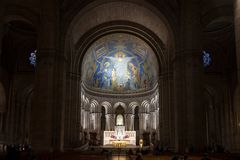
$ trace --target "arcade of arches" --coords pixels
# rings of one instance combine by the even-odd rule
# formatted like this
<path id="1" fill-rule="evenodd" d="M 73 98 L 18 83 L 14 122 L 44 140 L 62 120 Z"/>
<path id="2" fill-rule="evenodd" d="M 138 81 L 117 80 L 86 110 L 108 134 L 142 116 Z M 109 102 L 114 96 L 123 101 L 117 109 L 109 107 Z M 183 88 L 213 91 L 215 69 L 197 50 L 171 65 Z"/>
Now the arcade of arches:
<path id="1" fill-rule="evenodd" d="M 0 0 L 0 137 L 0 149 L 3 144 L 30 144 L 37 151 L 69 150 L 87 144 L 95 146 L 113 145 L 119 141 L 125 145 L 139 145 L 139 140 L 143 139 L 145 145 L 160 144 L 174 151 L 184 151 L 191 146 L 200 151 L 206 146 L 219 145 L 232 152 L 240 152 L 240 23 L 240 0 L 170 0 L 84 0 L 76 1 L 72 0 L 48 1 Z M 37 55 L 30 59 L 31 52 Z M 34 62 L 28 62 L 34 58 Z"/>

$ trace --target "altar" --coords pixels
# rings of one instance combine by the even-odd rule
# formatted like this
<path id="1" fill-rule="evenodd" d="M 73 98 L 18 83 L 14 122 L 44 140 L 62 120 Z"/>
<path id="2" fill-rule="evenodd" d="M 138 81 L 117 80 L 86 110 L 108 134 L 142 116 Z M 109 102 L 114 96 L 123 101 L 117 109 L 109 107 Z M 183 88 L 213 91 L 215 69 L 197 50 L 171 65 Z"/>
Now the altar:
<path id="1" fill-rule="evenodd" d="M 125 147 L 129 145 L 136 145 L 136 131 L 125 131 L 125 126 L 115 126 L 115 131 L 104 131 L 104 134 L 103 145 L 110 145 L 116 147 Z"/>

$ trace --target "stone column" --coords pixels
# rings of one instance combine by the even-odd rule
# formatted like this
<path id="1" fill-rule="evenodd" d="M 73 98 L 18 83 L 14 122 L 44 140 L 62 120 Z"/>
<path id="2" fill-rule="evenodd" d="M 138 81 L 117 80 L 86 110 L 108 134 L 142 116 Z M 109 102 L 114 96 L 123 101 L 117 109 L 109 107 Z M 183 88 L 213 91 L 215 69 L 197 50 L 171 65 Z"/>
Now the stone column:
<path id="1" fill-rule="evenodd" d="M 127 113 L 126 115 L 125 113 L 125 120 L 126 124 L 125 122 L 126 130 L 131 130 L 131 120 L 132 114 L 131 113 Z"/>
<path id="2" fill-rule="evenodd" d="M 2 121 L 3 119 L 3 115 L 6 111 L 6 97 L 4 87 L 2 83 L 2 77 L 4 76 L 3 74 L 3 70 L 1 65 L 2 59 L 2 42 L 4 31 L 4 7 L 5 3 L 4 5 L 4 0 L 3 0 L 1 1 L 0 2 L 0 97 L 1 95 L 0 100 L 0 125 L 2 125 L 3 121 Z M 1 129 L 0 127 L 0 131 L 1 133 Z"/>
<path id="3" fill-rule="evenodd" d="M 114 129 L 112 127 L 113 115 L 112 114 L 108 114 L 109 126 L 109 130 L 110 130 Z"/>
<path id="4" fill-rule="evenodd" d="M 109 131 L 110 129 L 110 115 L 108 114 L 105 115 L 106 119 L 106 130 Z"/>
<path id="5" fill-rule="evenodd" d="M 135 115 L 133 114 L 132 113 L 130 118 L 131 118 L 130 126 L 130 130 L 133 131 L 134 129 L 134 119 Z"/>
<path id="6" fill-rule="evenodd" d="M 89 125 L 88 129 L 91 129 L 89 130 L 94 131 L 95 130 L 96 132 L 97 126 L 97 122 L 98 124 L 96 117 L 96 113 L 93 113 L 89 112 L 89 117 L 88 122 L 89 120 Z"/>
<path id="7" fill-rule="evenodd" d="M 53 130 L 54 125 L 52 120 L 53 118 L 53 85 L 51 81 L 53 81 L 53 56 L 49 55 L 57 53 L 54 49 L 52 54 L 50 50 L 44 50 L 39 48 L 38 51 L 38 56 L 37 67 L 36 71 L 34 97 L 33 102 L 31 122 L 32 125 L 31 130 L 31 142 L 34 150 L 43 151 L 51 151 L 53 148 L 52 144 L 53 140 Z"/>
<path id="8" fill-rule="evenodd" d="M 65 67 L 66 61 L 60 49 L 59 51 L 59 9 L 57 1 L 46 1 L 41 1 L 41 11 L 40 22 L 38 30 L 38 45 L 37 60 L 35 76 L 35 84 L 33 102 L 31 122 L 31 142 L 34 150 L 39 152 L 44 151 L 63 150 L 63 136 L 64 132 L 63 123 L 64 100 L 65 94 L 64 90 L 65 82 Z"/>
<path id="9" fill-rule="evenodd" d="M 153 125 L 152 127 L 153 129 L 154 130 L 158 129 L 156 127 L 156 110 L 154 110 L 153 115 L 153 123 L 152 121 Z"/>
<path id="10" fill-rule="evenodd" d="M 77 145 L 78 142 L 79 144 L 80 134 L 79 134 L 81 127 L 82 129 L 81 125 L 83 124 L 83 120 L 81 118 L 84 111 L 84 107 L 85 103 L 83 102 L 81 102 L 81 93 L 79 89 L 81 83 L 79 74 L 69 73 L 67 75 L 67 86 L 65 92 L 66 92 L 65 105 L 66 105 L 64 113 L 64 134 L 65 143 L 64 145 L 66 149 L 66 147 L 70 147 L 70 149 L 73 145 Z M 81 103 L 83 105 L 80 107 Z"/>
<path id="11" fill-rule="evenodd" d="M 83 107 L 82 109 L 81 107 L 81 125 L 83 129 L 84 125 L 84 112 L 85 112 Z"/>
<path id="12" fill-rule="evenodd" d="M 170 147 L 174 147 L 173 140 L 173 133 L 171 129 L 171 123 L 174 119 L 172 115 L 172 110 L 170 102 L 171 100 L 171 96 L 170 83 L 171 73 L 166 69 L 168 71 L 163 72 L 161 76 L 160 74 L 159 80 L 160 78 L 159 85 L 159 94 L 160 112 L 159 118 L 160 120 L 160 124 L 159 129 L 161 142 L 165 145 L 167 145 Z"/>
<path id="13" fill-rule="evenodd" d="M 236 49 L 237 67 L 237 84 L 234 95 L 234 114 L 235 112 L 234 119 L 234 124 L 233 128 L 236 128 L 235 133 L 235 141 L 234 139 L 235 145 L 234 150 L 238 152 L 240 151 L 240 0 L 234 0 L 234 14 L 235 32 Z"/>
<path id="14" fill-rule="evenodd" d="M 200 4 L 200 0 L 183 0 L 181 2 L 180 27 L 176 53 L 174 59 L 173 72 L 174 70 L 174 92 L 175 118 L 176 116 L 175 123 L 176 133 L 175 137 L 176 141 L 175 144 L 175 148 L 179 151 L 185 151 L 186 148 L 193 145 L 195 149 L 199 150 L 203 149 L 203 148 L 206 143 L 206 126 L 204 126 L 205 114 L 203 107 L 201 98 L 203 97 L 203 85 L 201 80 L 203 72 L 201 54 L 201 43 L 200 39 L 201 33 L 200 12 L 199 8 Z"/>
<path id="15" fill-rule="evenodd" d="M 154 109 L 153 105 L 155 104 L 151 103 L 150 102 L 149 116 L 149 122 L 150 126 L 149 126 L 151 130 L 151 133 L 154 127 Z"/>
<path id="16" fill-rule="evenodd" d="M 112 114 L 111 119 L 111 130 L 115 130 L 115 123 L 116 115 L 114 114 Z"/>
<path id="17" fill-rule="evenodd" d="M 159 123 L 159 115 L 160 113 L 159 112 L 159 108 L 157 108 L 156 113 L 157 116 L 158 115 L 157 117 L 156 115 L 156 129 L 157 135 L 157 140 L 160 140 L 160 130 L 157 128 L 160 128 Z M 158 102 L 157 101 L 157 103 L 158 103 Z"/>
<path id="18" fill-rule="evenodd" d="M 5 3 L 4 5 L 4 0 L 3 0 L 1 1 L 0 2 L 0 66 L 1 64 L 2 49 L 2 42 L 3 34 L 4 26 L 3 28 L 4 24 L 4 7 Z M 1 69 L 0 71 L 1 73 Z"/>
<path id="19" fill-rule="evenodd" d="M 87 121 L 86 123 L 87 118 L 87 114 L 86 107 L 83 111 L 83 129 L 86 129 L 87 127 L 87 123 L 86 125 Z"/>
<path id="20" fill-rule="evenodd" d="M 129 116 L 129 130 L 132 131 L 133 129 L 134 119 L 134 115 L 131 113 Z"/>
<path id="21" fill-rule="evenodd" d="M 127 125 L 129 124 L 128 121 L 129 121 L 128 117 L 128 113 L 125 113 L 124 116 L 124 122 L 125 128 L 127 131 L 129 126 Z"/>
<path id="22" fill-rule="evenodd" d="M 231 151 L 233 148 L 233 131 L 234 127 L 233 126 L 232 117 L 234 117 L 233 114 L 232 110 L 229 109 L 229 105 L 230 107 L 232 103 L 231 100 L 231 91 L 230 87 L 229 87 L 224 94 L 225 94 L 224 97 L 224 111 L 223 111 L 225 115 L 224 131 L 225 133 L 223 139 L 224 143 L 223 143 L 226 148 L 226 149 Z M 230 138 L 225 138 L 225 137 L 229 137 Z"/>
<path id="23" fill-rule="evenodd" d="M 4 141 L 2 140 L 4 139 L 3 134 L 3 128 L 4 118 L 4 114 L 6 111 L 6 99 L 4 87 L 2 83 L 2 81 L 1 77 L 3 77 L 2 69 L 1 65 L 2 59 L 2 43 L 3 35 L 3 31 L 4 27 L 3 29 L 4 20 L 3 16 L 4 10 L 4 5 L 3 1 L 0 1 L 0 140 Z"/>
<path id="24" fill-rule="evenodd" d="M 85 118 L 85 122 L 86 128 L 89 132 L 90 124 L 90 113 L 89 109 L 87 110 L 85 110 L 85 116 L 86 114 Z M 89 107 L 88 106 L 88 108 L 89 108 Z"/>
<path id="25" fill-rule="evenodd" d="M 97 132 L 100 132 L 101 130 L 101 115 L 102 113 L 98 111 L 96 114 L 97 126 Z"/>

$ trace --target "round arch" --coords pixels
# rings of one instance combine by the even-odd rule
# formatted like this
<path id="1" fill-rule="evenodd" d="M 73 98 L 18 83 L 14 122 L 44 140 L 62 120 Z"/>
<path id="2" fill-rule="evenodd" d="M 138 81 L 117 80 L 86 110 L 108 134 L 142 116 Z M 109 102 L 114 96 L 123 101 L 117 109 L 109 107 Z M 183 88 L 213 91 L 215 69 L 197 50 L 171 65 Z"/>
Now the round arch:
<path id="1" fill-rule="evenodd" d="M 156 7 L 143 0 L 135 1 L 137 0 L 122 1 L 118 0 L 110 1 L 94 1 L 84 6 L 79 12 L 75 14 L 67 24 L 63 28 L 63 36 L 61 41 L 65 56 L 68 62 L 68 68 L 70 72 L 75 74 L 79 77 L 82 77 L 81 68 L 84 55 L 91 45 L 99 39 L 107 35 L 117 33 L 123 33 L 132 35 L 139 38 L 145 42 L 146 42 L 153 51 L 157 59 L 159 69 L 158 74 L 165 73 L 169 70 L 168 64 L 171 59 L 169 55 L 173 53 L 174 43 L 175 43 L 172 29 L 169 24 Z M 126 112 L 129 106 L 128 104 L 133 101 L 121 100 L 113 100 L 115 101 L 110 100 L 112 104 L 112 112 L 107 117 L 107 128 L 112 129 L 115 127 L 112 123 L 116 117 L 115 112 L 120 103 Z M 134 127 L 138 130 L 143 128 L 135 123 L 135 119 L 132 118 L 126 121 L 126 126 Z M 142 99 L 137 106 L 135 104 L 134 111 L 139 109 L 138 113 L 140 113 Z M 85 87 L 80 80 L 78 83 L 85 91 L 90 93 L 90 90 L 85 89 Z M 99 102 L 105 101 L 103 98 L 107 93 L 100 94 L 100 98 Z M 94 98 L 99 95 L 95 92 L 92 92 Z M 116 98 L 121 94 L 116 95 L 112 94 L 110 95 Z M 145 98 L 150 92 L 143 95 Z M 124 115 L 124 118 L 129 118 L 128 115 Z M 136 113 L 136 119 L 140 118 Z M 147 107 L 146 111 L 149 111 L 149 107 Z M 107 113 L 110 113 L 107 108 Z M 134 14 L 132 9 L 132 8 L 134 8 Z M 126 97 L 129 95 L 122 95 Z M 103 8 L 109 8 L 107 9 L 101 9 Z M 134 115 L 130 116 L 134 118 Z M 106 101 L 109 101 L 107 98 Z"/>
<path id="2" fill-rule="evenodd" d="M 135 108 L 139 106 L 140 106 L 138 102 L 133 101 L 133 103 L 132 101 L 129 105 L 129 108 L 133 109 L 131 111 L 134 115 Z"/>
<path id="3" fill-rule="evenodd" d="M 124 110 L 125 112 L 127 108 L 127 107 L 125 103 L 121 102 L 116 102 L 118 103 L 115 103 L 113 107 L 114 111 L 115 112 L 118 106 L 121 106 Z"/>
<path id="4" fill-rule="evenodd" d="M 5 17 L 4 19 L 5 23 L 8 23 L 12 21 L 22 21 L 31 25 L 37 30 L 37 27 L 39 23 L 40 19 L 39 14 L 34 11 L 29 8 L 30 7 L 26 7 L 20 6 L 12 5 L 8 7 L 7 8 L 5 11 Z"/>
<path id="5" fill-rule="evenodd" d="M 81 75 L 81 69 L 83 58 L 85 54 L 89 48 L 94 42 L 103 37 L 108 35 L 117 33 L 128 34 L 136 37 L 142 40 L 151 47 L 157 58 L 158 64 L 160 65 L 159 69 L 159 73 L 164 72 L 165 69 L 167 69 L 167 59 L 165 54 L 167 54 L 165 49 L 166 47 L 162 40 L 150 30 L 143 26 L 133 22 L 125 21 L 112 21 L 100 25 L 95 27 L 86 33 L 80 38 L 75 47 L 77 55 L 74 56 L 76 56 L 73 62 L 72 61 L 74 68 L 73 67 L 74 71 L 75 72 Z"/>
<path id="6" fill-rule="evenodd" d="M 119 32 L 125 32 L 136 35 L 145 40 L 154 50 L 157 55 L 159 62 L 161 61 L 161 70 L 168 69 L 166 64 L 169 59 L 165 50 L 169 46 L 168 43 L 174 43 L 174 35 L 172 30 L 168 22 L 161 12 L 154 6 L 148 3 L 141 0 L 139 1 L 112 1 L 93 2 L 87 5 L 79 12 L 74 14 L 66 25 L 64 32 L 65 38 L 64 36 L 62 40 L 65 49 L 65 53 L 69 53 L 69 48 L 71 51 L 71 58 L 66 58 L 70 60 L 71 67 L 70 67 L 73 72 L 81 75 L 81 71 L 79 69 L 81 65 L 83 56 L 87 48 L 97 39 L 102 36 L 110 33 Z M 90 18 L 92 14 L 94 14 L 94 18 Z M 134 15 L 131 8 L 132 8 L 134 8 Z M 101 9 L 103 8 L 111 8 L 109 9 Z M 69 43 L 72 43 L 70 48 Z M 122 14 L 124 13 L 130 13 L 128 14 Z M 65 54 L 66 57 L 69 56 Z M 110 16 L 103 16 L 108 15 Z"/>
<path id="7" fill-rule="evenodd" d="M 111 111 L 111 107 L 112 107 L 111 103 L 107 101 L 105 101 L 101 103 L 101 106 L 105 108 L 106 114 L 107 114 Z"/>

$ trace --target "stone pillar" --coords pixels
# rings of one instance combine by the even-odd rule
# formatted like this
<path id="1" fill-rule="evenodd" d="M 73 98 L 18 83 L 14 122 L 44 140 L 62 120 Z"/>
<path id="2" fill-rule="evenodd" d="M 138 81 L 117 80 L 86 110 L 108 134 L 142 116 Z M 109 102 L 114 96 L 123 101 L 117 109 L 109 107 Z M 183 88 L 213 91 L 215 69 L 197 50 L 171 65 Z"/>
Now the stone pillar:
<path id="1" fill-rule="evenodd" d="M 49 50 L 44 50 L 39 48 L 38 51 L 38 57 L 35 81 L 35 86 L 33 104 L 32 110 L 31 125 L 32 123 L 31 132 L 31 142 L 34 150 L 43 151 L 51 151 L 53 148 L 53 129 L 54 125 L 52 120 L 53 118 L 53 83 L 52 85 L 53 79 L 53 56 L 49 55 L 51 54 L 56 54 L 54 50 L 52 50 L 53 53 Z"/>
<path id="2" fill-rule="evenodd" d="M 128 114 L 126 112 L 123 116 L 124 119 L 123 122 L 125 126 L 126 131 L 128 127 Z"/>
<path id="3" fill-rule="evenodd" d="M 86 108 L 84 108 L 83 113 L 83 129 L 86 129 L 87 127 L 87 123 L 86 125 L 87 121 L 86 123 L 87 119 L 87 113 Z"/>
<path id="4" fill-rule="evenodd" d="M 240 0 L 234 0 L 234 14 L 235 32 L 236 49 L 237 67 L 237 84 L 234 95 L 234 114 L 235 112 L 234 119 L 234 124 L 233 128 L 237 129 L 233 132 L 237 133 L 235 135 L 235 141 L 234 139 L 235 145 L 234 150 L 238 152 L 240 152 Z"/>
<path id="5" fill-rule="evenodd" d="M 1 77 L 3 77 L 1 62 L 2 60 L 2 46 L 3 30 L 3 2 L 0 2 L 0 140 L 2 139 L 3 127 L 4 119 L 4 115 L 6 111 L 6 98 L 5 91 L 2 81 Z"/>
<path id="6" fill-rule="evenodd" d="M 113 114 L 109 114 L 109 130 L 114 130 L 114 115 Z"/>
<path id="7" fill-rule="evenodd" d="M 102 113 L 101 112 L 97 112 L 96 114 L 97 126 L 97 132 L 100 132 L 101 130 L 101 115 Z"/>
<path id="8" fill-rule="evenodd" d="M 1 63 L 2 49 L 2 42 L 3 34 L 4 26 L 3 28 L 4 24 L 4 7 L 5 3 L 4 5 L 4 0 L 0 1 L 0 65 Z"/>
<path id="9" fill-rule="evenodd" d="M 58 1 L 42 1 L 41 6 L 41 17 L 40 22 L 38 30 L 38 45 L 37 60 L 35 76 L 35 84 L 33 102 L 31 122 L 31 142 L 34 150 L 40 152 L 44 151 L 63 150 L 63 138 L 64 130 L 63 126 L 64 100 L 65 94 L 64 90 L 65 82 L 65 67 L 66 61 L 62 53 L 59 49 L 59 14 Z"/>
<path id="10" fill-rule="evenodd" d="M 132 131 L 133 130 L 134 118 L 134 114 L 132 112 L 129 117 L 130 121 L 129 122 L 129 130 Z"/>
<path id="11" fill-rule="evenodd" d="M 85 121 L 86 128 L 89 132 L 90 124 L 90 113 L 89 109 L 87 110 L 85 110 L 85 116 L 86 114 Z M 88 106 L 88 108 L 89 108 L 89 107 Z"/>
<path id="12" fill-rule="evenodd" d="M 161 109 L 159 117 L 160 121 L 160 126 L 159 128 L 161 144 L 173 147 L 170 141 L 173 133 L 171 131 L 170 124 L 173 119 L 171 116 L 170 100 L 170 87 L 169 72 L 167 72 L 160 75 L 160 79 L 159 84 L 160 84 L 159 91 L 159 103 L 161 104 L 160 107 Z"/>
<path id="13" fill-rule="evenodd" d="M 133 114 L 132 113 L 130 118 L 131 118 L 130 126 L 130 130 L 133 131 L 134 129 L 134 119 L 135 115 Z"/>
<path id="14" fill-rule="evenodd" d="M 151 131 L 151 133 L 154 128 L 154 105 L 151 101 L 150 105 L 149 114 L 149 125 L 151 126 L 149 126 Z"/>
<path id="15" fill-rule="evenodd" d="M 81 110 L 81 125 L 83 129 L 84 126 L 84 109 L 82 105 Z"/>
<path id="16" fill-rule="evenodd" d="M 225 119 L 224 128 L 225 128 L 224 130 L 225 134 L 223 138 L 224 142 L 224 147 L 225 145 L 226 149 L 231 151 L 233 148 L 233 131 L 234 127 L 233 126 L 232 117 L 234 117 L 233 114 L 232 110 L 229 109 L 229 105 L 230 107 L 232 103 L 231 100 L 231 91 L 230 87 L 229 87 L 224 94 L 225 94 L 224 99 L 224 111 L 223 111 L 225 115 Z M 225 138 L 225 137 L 229 137 L 230 138 Z"/>
<path id="17" fill-rule="evenodd" d="M 131 118 L 132 114 L 131 113 L 127 113 L 126 115 L 125 113 L 125 122 L 126 130 L 131 130 Z"/>
<path id="18" fill-rule="evenodd" d="M 156 116 L 156 127 L 157 131 L 156 129 L 157 133 L 157 139 L 160 140 L 160 132 L 158 128 L 160 128 L 159 123 L 159 116 Z M 156 111 L 156 115 L 157 115 L 161 114 L 159 112 L 159 106 Z M 159 103 L 158 101 L 157 103 Z"/>
<path id="19" fill-rule="evenodd" d="M 98 125 L 97 117 L 97 113 L 93 113 L 89 112 L 89 121 L 88 119 L 89 123 L 89 128 L 87 129 L 90 129 L 92 131 L 96 131 L 97 129 L 97 123 Z"/>
<path id="20" fill-rule="evenodd" d="M 110 129 L 110 118 L 109 114 L 107 114 L 105 115 L 106 119 L 106 128 L 105 128 L 108 132 Z"/>
<path id="21" fill-rule="evenodd" d="M 0 1 L 0 97 L 1 95 L 0 100 L 0 123 L 2 123 L 3 115 L 4 112 L 6 112 L 6 97 L 4 87 L 2 83 L 3 72 L 1 64 L 2 60 L 2 42 L 4 31 L 4 7 L 5 3 L 4 5 L 4 0 Z M 1 129 L 0 127 L 0 131 L 1 133 Z"/>
<path id="22" fill-rule="evenodd" d="M 152 129 L 154 130 L 158 129 L 156 127 L 156 111 L 154 110 L 153 114 L 152 112 L 153 116 L 152 114 L 153 118 L 152 116 L 153 122 L 152 121 L 153 124 Z"/>
<path id="23" fill-rule="evenodd" d="M 111 119 L 112 117 L 111 123 L 111 130 L 115 130 L 116 120 L 115 122 L 116 118 L 116 114 L 112 114 L 112 115 Z"/>
<path id="24" fill-rule="evenodd" d="M 200 12 L 199 8 L 200 4 L 200 0 L 181 0 L 180 28 L 177 46 L 177 51 L 174 58 L 173 73 L 174 71 L 174 92 L 175 118 L 175 126 L 176 130 L 175 139 L 176 139 L 175 146 L 176 150 L 181 151 L 185 151 L 186 147 L 193 146 L 197 150 L 202 150 L 206 142 L 206 126 L 203 125 L 205 120 L 205 113 L 200 99 L 203 97 L 203 85 L 201 80 L 203 72 L 201 54 L 201 42 L 200 38 L 201 34 Z"/>
<path id="25" fill-rule="evenodd" d="M 80 143 L 80 135 L 79 133 L 83 123 L 83 119 L 80 118 L 84 116 L 80 116 L 84 114 L 84 107 L 85 103 L 83 102 L 81 102 L 81 93 L 79 89 L 81 84 L 80 77 L 78 74 L 70 73 L 68 73 L 67 76 L 67 86 L 68 86 L 65 91 L 66 93 L 66 97 L 65 102 L 66 100 L 66 105 L 64 115 L 65 115 L 64 122 L 64 133 L 65 145 L 64 143 L 65 148 L 68 147 L 70 147 L 70 149 L 73 145 L 77 145 L 77 143 Z M 79 106 L 82 105 L 81 107 Z"/>

